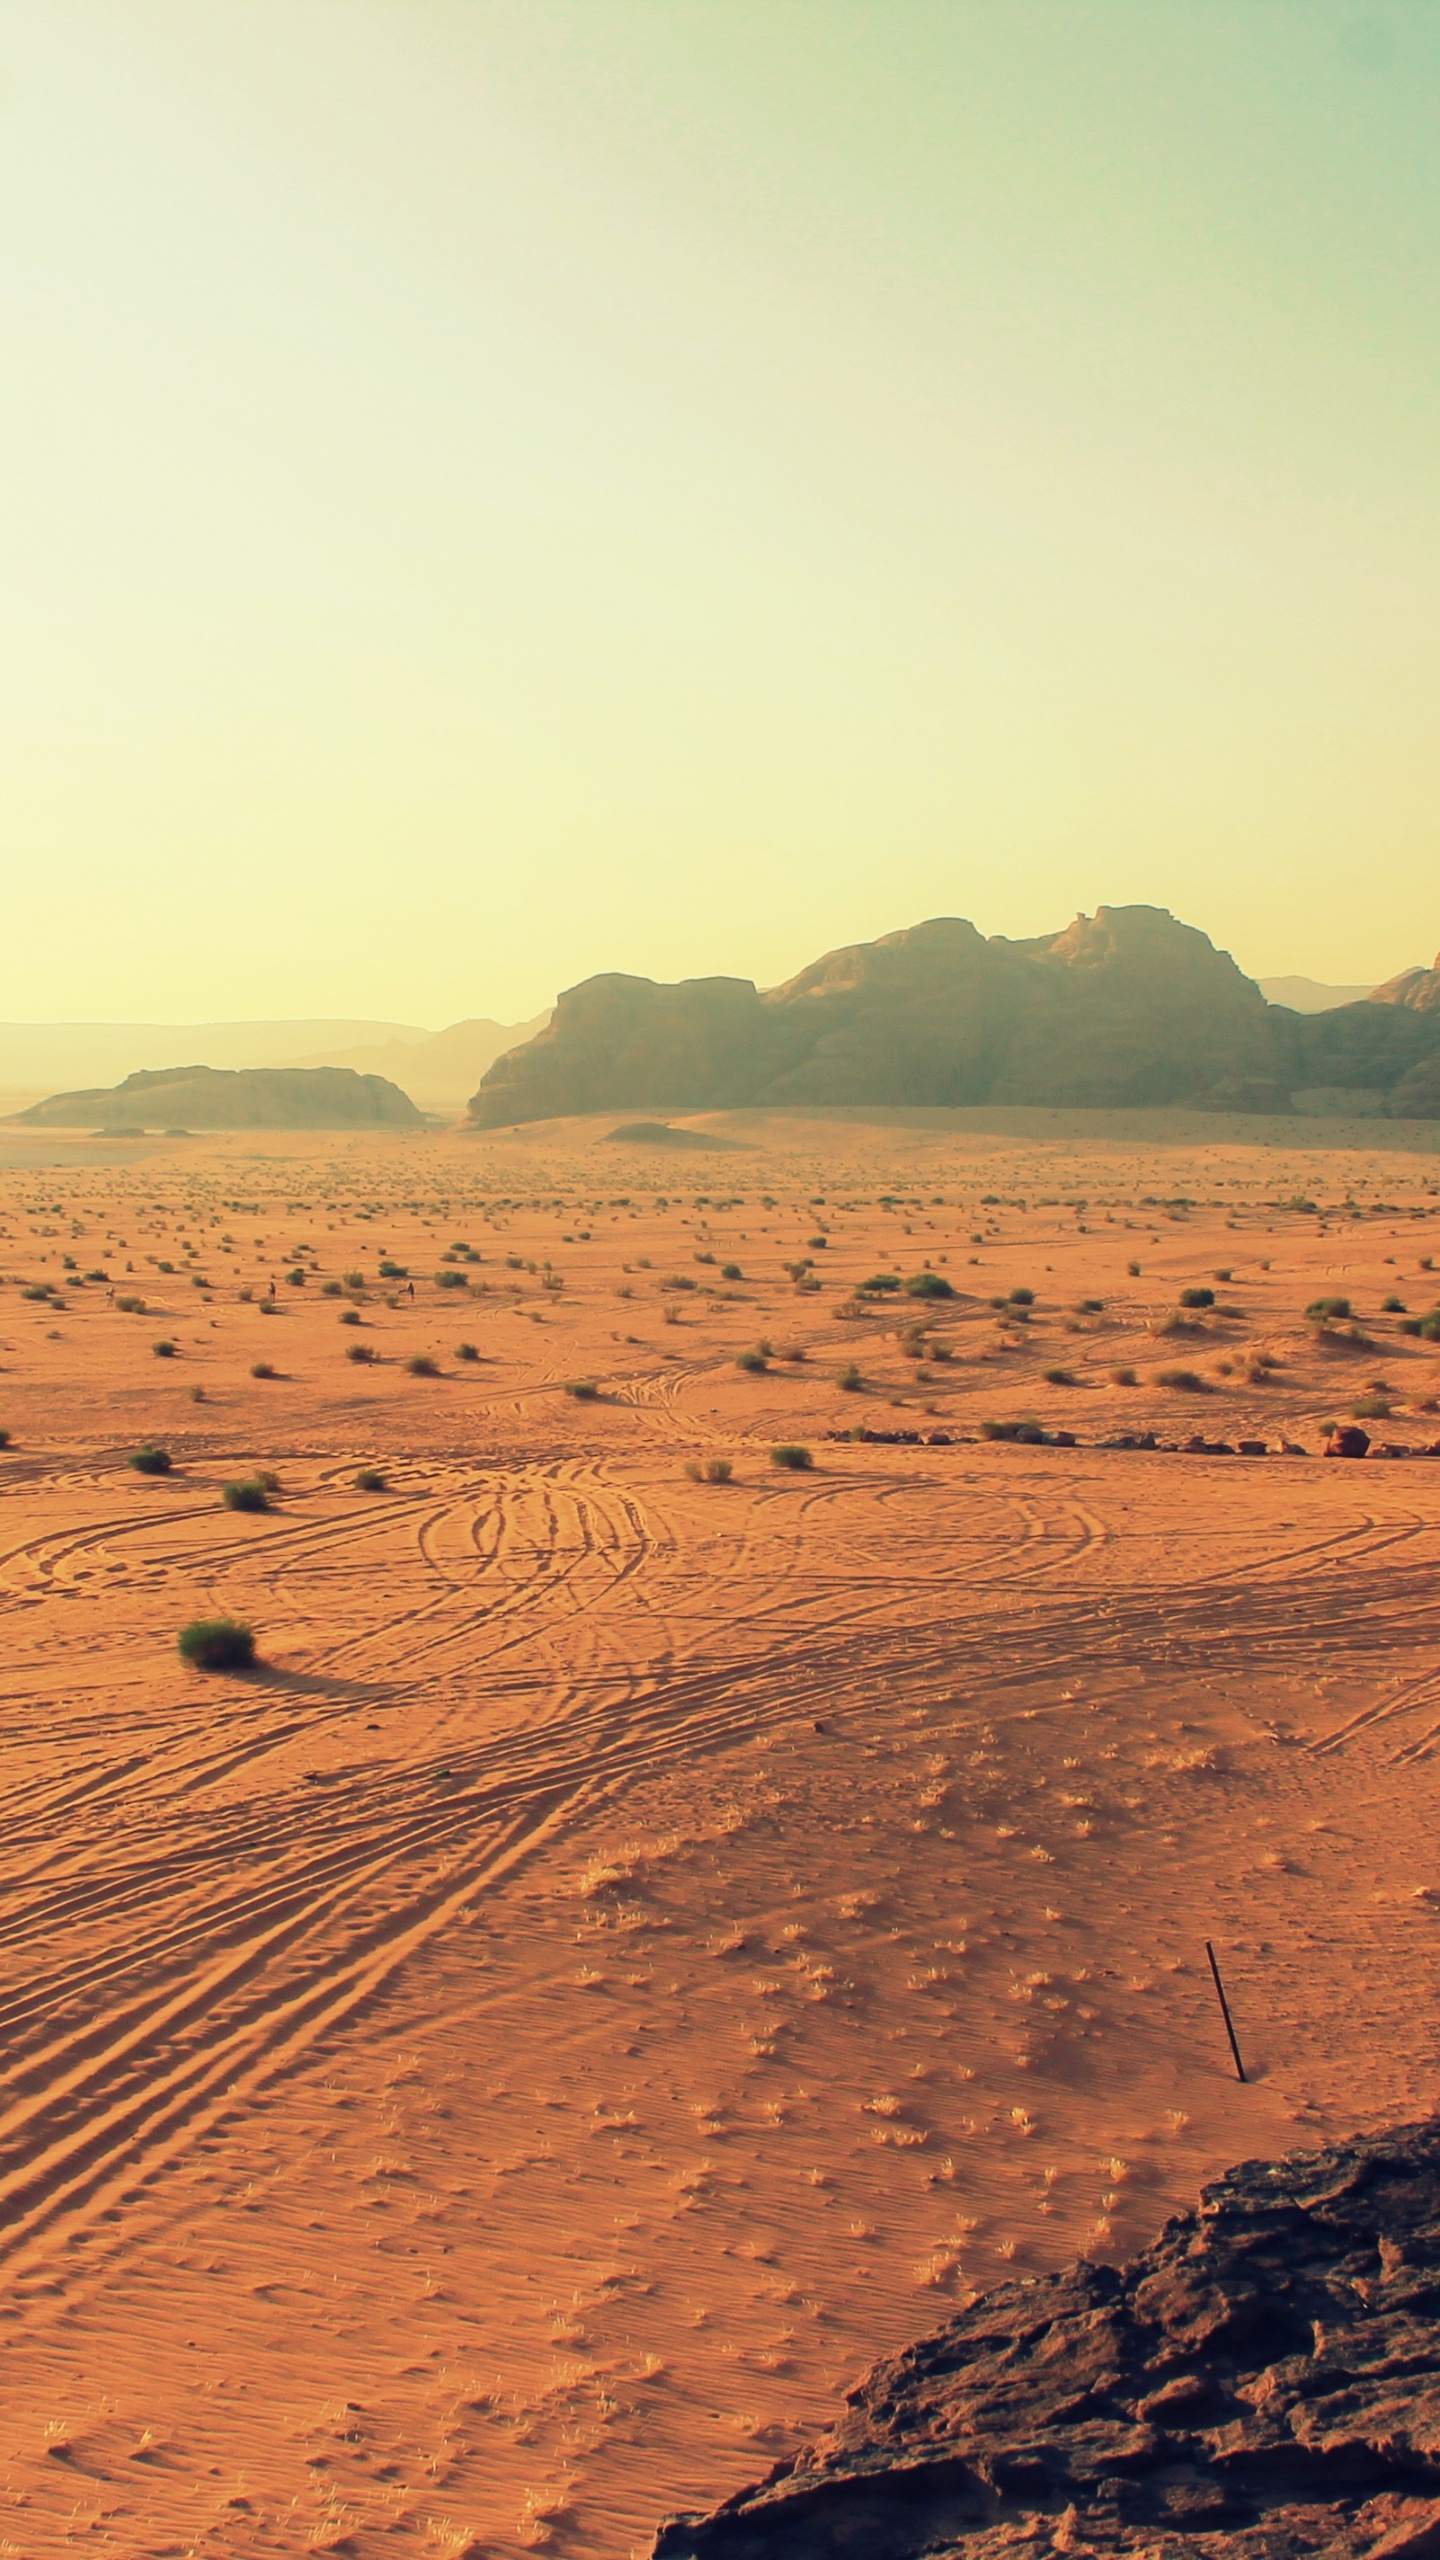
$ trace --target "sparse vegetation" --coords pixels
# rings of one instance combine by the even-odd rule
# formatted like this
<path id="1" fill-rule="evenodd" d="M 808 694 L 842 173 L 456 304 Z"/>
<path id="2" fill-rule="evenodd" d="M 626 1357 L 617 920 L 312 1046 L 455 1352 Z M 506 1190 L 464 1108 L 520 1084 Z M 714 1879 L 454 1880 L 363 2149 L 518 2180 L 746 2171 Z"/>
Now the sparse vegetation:
<path id="1" fill-rule="evenodd" d="M 747 1374 L 757 1375 L 766 1373 L 768 1369 L 768 1360 L 766 1354 L 756 1346 L 742 1351 L 735 1357 L 735 1366 Z"/>
<path id="2" fill-rule="evenodd" d="M 731 1261 L 721 1265 L 720 1275 L 722 1279 L 732 1282 L 743 1280 L 744 1274 L 741 1266 L 737 1262 Z"/>
<path id="3" fill-rule="evenodd" d="M 243 1621 L 227 1618 L 191 1621 L 178 1635 L 178 1649 L 183 1659 L 194 1667 L 205 1670 L 240 1670 L 252 1667 L 256 1657 L 256 1644 L 253 1629 Z"/>
<path id="4" fill-rule="evenodd" d="M 593 1402 L 599 1400 L 600 1389 L 597 1382 L 592 1379 L 580 1379 L 567 1382 L 564 1392 L 576 1401 Z"/>
<path id="5" fill-rule="evenodd" d="M 342 1326 L 358 1327 L 363 1322 L 358 1308 L 346 1307 L 340 1314 L 337 1320 Z"/>
<path id="6" fill-rule="evenodd" d="M 1212 1307 L 1215 1303 L 1215 1291 L 1207 1286 L 1193 1286 L 1181 1290 L 1179 1297 L 1179 1305 L 1185 1309 L 1199 1309 Z"/>
<path id="7" fill-rule="evenodd" d="M 251 1377 L 258 1380 L 275 1380 L 279 1373 L 271 1362 L 262 1360 L 251 1363 L 250 1372 Z"/>
<path id="8" fill-rule="evenodd" d="M 692 1482 L 716 1485 L 730 1483 L 733 1472 L 733 1463 L 728 1457 L 715 1456 L 705 1459 L 692 1458 L 686 1462 L 684 1472 Z"/>
<path id="9" fill-rule="evenodd" d="M 270 1507 L 270 1493 L 264 1481 L 258 1475 L 229 1481 L 222 1487 L 222 1505 L 229 1511 L 255 1513 L 267 1511 Z"/>
<path id="10" fill-rule="evenodd" d="M 126 1462 L 130 1469 L 145 1475 L 154 1476 L 168 1475 L 172 1468 L 172 1459 L 167 1449 L 157 1443 L 147 1442 L 139 1446 L 130 1456 Z"/>
<path id="11" fill-rule="evenodd" d="M 156 1341 L 152 1346 L 152 1353 L 158 1358 L 169 1359 L 177 1356 L 177 1345 L 171 1340 L 167 1338 Z"/>
<path id="12" fill-rule="evenodd" d="M 1112 1383 L 1122 1387 L 1135 1387 L 1138 1383 L 1137 1371 L 1131 1366 L 1121 1365 L 1112 1369 L 1109 1374 Z"/>
<path id="13" fill-rule="evenodd" d="M 803 1471 L 813 1468 L 813 1454 L 805 1444 L 783 1443 L 772 1447 L 769 1453 L 772 1465 L 784 1470 Z"/>
<path id="14" fill-rule="evenodd" d="M 372 1364 L 376 1361 L 377 1355 L 374 1346 L 368 1343 L 356 1342 L 346 1346 L 345 1356 L 348 1361 L 360 1364 Z"/>
<path id="15" fill-rule="evenodd" d="M 1166 1388 L 1187 1393 L 1200 1394 L 1213 1391 L 1208 1383 L 1196 1370 L 1183 1367 L 1168 1367 L 1153 1372 L 1155 1383 Z"/>
<path id="16" fill-rule="evenodd" d="M 463 1341 L 456 1346 L 455 1357 L 460 1361 L 467 1363 L 476 1363 L 481 1358 L 477 1347 L 473 1342 Z"/>
<path id="17" fill-rule="evenodd" d="M 935 1271 L 923 1270 L 908 1275 L 903 1284 L 905 1294 L 913 1298 L 933 1300 L 952 1299 L 956 1293 L 949 1281 Z"/>
<path id="18" fill-rule="evenodd" d="M 1043 1373 L 1045 1382 L 1058 1387 L 1074 1387 L 1079 1383 L 1074 1370 L 1061 1366 L 1047 1368 Z"/>
<path id="19" fill-rule="evenodd" d="M 1360 1398 L 1353 1403 L 1349 1409 L 1352 1418 L 1364 1420 L 1389 1418 L 1393 1409 L 1388 1396 L 1371 1394 Z"/>
<path id="20" fill-rule="evenodd" d="M 380 1469 L 373 1467 L 363 1467 L 356 1474 L 353 1480 L 355 1489 L 364 1492 L 380 1493 L 389 1490 L 386 1476 Z"/>
<path id="21" fill-rule="evenodd" d="M 1307 1321 L 1323 1326 L 1350 1320 L 1353 1314 L 1352 1304 L 1348 1296 L 1321 1296 L 1309 1303 L 1305 1311 Z"/>
<path id="22" fill-rule="evenodd" d="M 837 1374 L 836 1383 L 838 1387 L 847 1392 L 858 1392 L 863 1389 L 864 1381 L 862 1372 L 856 1363 L 852 1362 L 842 1367 Z"/>
<path id="23" fill-rule="evenodd" d="M 435 1378 L 441 1374 L 438 1362 L 429 1354 L 414 1354 L 405 1363 L 406 1370 L 414 1377 Z"/>

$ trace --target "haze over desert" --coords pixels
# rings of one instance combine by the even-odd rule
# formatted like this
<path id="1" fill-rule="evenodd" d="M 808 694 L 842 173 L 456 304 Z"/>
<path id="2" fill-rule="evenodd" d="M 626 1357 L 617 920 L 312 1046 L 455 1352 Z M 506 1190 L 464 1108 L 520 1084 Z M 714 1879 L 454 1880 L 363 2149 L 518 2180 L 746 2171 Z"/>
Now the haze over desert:
<path id="1" fill-rule="evenodd" d="M 1430 1634 L 1440 1462 L 1322 1462 L 1322 1427 L 1385 1382 L 1395 1443 L 1440 1437 L 1440 1348 L 1398 1326 L 1435 1302 L 1440 1155 L 1428 1128 L 1292 1130 L 1174 1115 L 732 1113 L 679 1124 L 707 1146 L 617 1143 L 602 1121 L 476 1133 L 151 1140 L 122 1167 L 48 1134 L 2 1172 L 8 1771 L 4 2484 L 13 2549 L 643 2553 L 667 2511 L 712 2502 L 824 2424 L 854 2373 L 1005 2274 L 1125 2254 L 1229 2160 L 1403 2119 L 1434 2100 L 1435 1824 L 1425 1777 L 1440 1731 Z M 254 1625 L 258 1668 L 207 1676 L 178 1661 L 176 1627 L 218 1613 Z M 1306 1451 L 1261 1459 L 1096 1445 L 1196 1435 Z M 1236 2083 L 1203 1954 L 1222 1959 L 1248 2075 Z M 930 1271 L 954 1297 L 855 1297 L 865 1279 Z M 984 1441 L 979 1426 L 1032 1415 L 1075 1447 Z M 262 1470 L 279 1480 L 263 1513 L 225 1510 L 221 1488 Z M 1324 1295 L 1349 1297 L 1362 1341 L 1304 1316 Z M 1179 1341 L 1204 1391 L 1156 1386 Z M 125 1464 L 147 1442 L 173 1458 L 159 1477 Z M 1162 1332 L 1197 1285 L 1217 1302 Z"/>

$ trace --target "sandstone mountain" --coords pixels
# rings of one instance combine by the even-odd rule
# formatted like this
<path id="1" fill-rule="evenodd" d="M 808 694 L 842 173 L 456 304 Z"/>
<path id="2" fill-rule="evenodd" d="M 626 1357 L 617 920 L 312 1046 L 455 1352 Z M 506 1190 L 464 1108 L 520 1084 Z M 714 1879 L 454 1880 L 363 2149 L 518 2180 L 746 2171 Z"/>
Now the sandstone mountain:
<path id="1" fill-rule="evenodd" d="M 1415 968 L 1402 972 L 1373 991 L 1371 1002 L 1400 1006 L 1416 1011 L 1432 1013 L 1440 1012 L 1440 953 L 1430 969 Z"/>
<path id="2" fill-rule="evenodd" d="M 423 1110 L 457 1110 L 496 1057 L 539 1034 L 550 1018 L 548 1011 L 526 1022 L 506 1025 L 486 1018 L 470 1018 L 432 1035 L 358 1044 L 347 1048 L 320 1048 L 286 1063 L 348 1067 L 358 1072 L 380 1075 L 396 1083 Z"/>
<path id="3" fill-rule="evenodd" d="M 117 1086 L 56 1095 L 13 1117 L 18 1125 L 99 1129 L 317 1129 L 386 1126 L 406 1128 L 424 1125 L 409 1096 L 383 1077 L 334 1068 L 221 1070 L 194 1065 L 133 1073 Z"/>
<path id="4" fill-rule="evenodd" d="M 846 2414 L 828 2435 L 708 2516 L 679 2518 L 660 2531 L 654 2560 L 1005 2560 L 1008 2554 L 1128 2554 L 1139 2560 L 1428 2560 L 1440 2552 L 1440 2334 L 1434 2317 L 1440 2252 L 1440 2131 L 1433 2122 L 1345 2147 L 1232 2170 L 1125 2268 L 1081 2262 L 1051 2278 L 1001 2285 L 921 2344 L 880 2364 L 848 2397 Z"/>
<path id="5" fill-rule="evenodd" d="M 668 985 L 616 973 L 593 978 L 561 995 L 548 1028 L 492 1065 L 469 1105 L 472 1121 L 483 1128 L 593 1110 L 692 1110 L 757 1105 L 1030 1105 L 1106 1107 L 1196 1104 L 1227 1110 L 1288 1111 L 1294 1090 L 1360 1089 L 1385 1096 L 1440 1057 L 1440 1019 L 1370 1002 L 1306 1017 L 1275 1006 L 1205 935 L 1160 909 L 1132 905 L 1078 917 L 1063 933 L 1026 940 L 984 937 L 963 919 L 943 918 L 831 953 L 782 986 L 762 993 L 748 980 L 712 977 Z M 1429 1111 L 1422 1074 L 1417 1107 Z"/>

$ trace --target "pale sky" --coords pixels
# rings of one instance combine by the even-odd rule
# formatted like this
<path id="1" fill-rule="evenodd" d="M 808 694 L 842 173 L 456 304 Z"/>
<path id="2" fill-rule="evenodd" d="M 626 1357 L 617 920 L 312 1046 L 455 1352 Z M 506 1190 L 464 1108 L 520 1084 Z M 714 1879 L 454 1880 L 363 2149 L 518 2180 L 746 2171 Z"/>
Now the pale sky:
<path id="1" fill-rule="evenodd" d="M 1412 0 L 0 0 L 0 1017 L 19 1019 L 527 1015 L 596 969 L 782 978 L 827 948 L 946 912 L 1010 934 L 1054 930 L 1101 901 L 1169 904 L 1260 974 L 1291 968 L 1347 984 L 1385 975 L 1440 944 L 1440 443 L 1440 7 Z"/>

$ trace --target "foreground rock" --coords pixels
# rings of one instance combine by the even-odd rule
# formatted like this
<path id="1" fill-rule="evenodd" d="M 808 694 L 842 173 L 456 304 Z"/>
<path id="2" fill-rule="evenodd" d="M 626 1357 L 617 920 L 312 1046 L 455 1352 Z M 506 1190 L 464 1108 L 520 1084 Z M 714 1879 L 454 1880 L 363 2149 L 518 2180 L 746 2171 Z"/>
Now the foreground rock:
<path id="1" fill-rule="evenodd" d="M 677 2518 L 660 2531 L 654 2560 L 920 2560 L 919 2555 L 1130 2553 L 1151 2560 L 1363 2560 L 1436 2560 L 1440 2552 L 1440 2126 L 1430 2123 L 1333 2150 L 1235 2168 L 1124 2269 L 1079 2264 L 1052 2278 L 1008 2284 L 983 2297 L 941 2332 L 878 2366 L 848 2399 L 848 2413 L 827 2438 L 706 2518 Z"/>
<path id="2" fill-rule="evenodd" d="M 135 1071 L 116 1087 L 59 1094 L 13 1117 L 21 1125 L 123 1130 L 325 1129 L 375 1126 L 420 1127 L 423 1119 L 408 1095 L 383 1076 L 334 1067 L 221 1070 L 194 1065 L 175 1069 Z"/>

